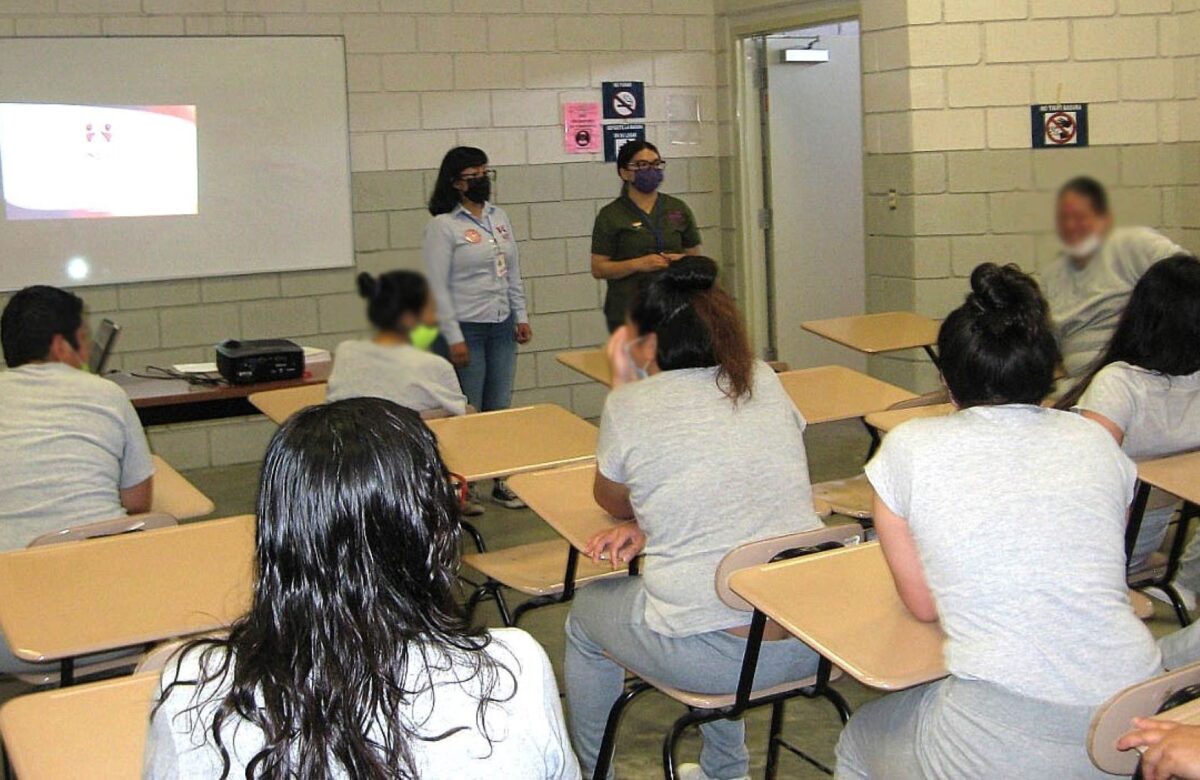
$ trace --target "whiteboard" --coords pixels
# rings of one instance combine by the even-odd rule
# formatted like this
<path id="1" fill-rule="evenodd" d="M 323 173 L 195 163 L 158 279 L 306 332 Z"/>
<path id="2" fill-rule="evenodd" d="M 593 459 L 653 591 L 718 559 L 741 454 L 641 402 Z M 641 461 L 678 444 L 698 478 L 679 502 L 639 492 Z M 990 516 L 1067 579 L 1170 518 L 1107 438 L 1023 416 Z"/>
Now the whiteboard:
<path id="1" fill-rule="evenodd" d="M 338 36 L 47 38 L 0 40 L 0 289 L 11 290 L 34 284 L 72 286 L 339 267 L 354 263 L 344 40 Z"/>

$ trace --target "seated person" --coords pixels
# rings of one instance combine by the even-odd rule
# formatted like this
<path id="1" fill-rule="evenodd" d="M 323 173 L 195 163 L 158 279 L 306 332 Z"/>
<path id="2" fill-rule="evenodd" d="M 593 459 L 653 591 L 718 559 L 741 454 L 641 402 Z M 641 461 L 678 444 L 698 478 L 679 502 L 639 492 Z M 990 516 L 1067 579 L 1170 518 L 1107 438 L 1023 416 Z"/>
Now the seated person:
<path id="1" fill-rule="evenodd" d="M 1061 400 L 1058 407 L 1072 409 L 1101 424 L 1129 456 L 1137 461 L 1200 448 L 1200 262 L 1190 255 L 1179 255 L 1155 263 L 1137 283 L 1108 346 L 1093 371 Z M 1138 539 L 1129 566 L 1137 570 L 1161 544 L 1178 501 L 1156 499 L 1144 515 Z M 1181 571 L 1179 590 L 1184 599 L 1195 605 L 1195 591 L 1200 585 L 1200 544 L 1188 549 L 1193 561 L 1185 577 Z"/>
<path id="2" fill-rule="evenodd" d="M 355 397 L 374 397 L 387 399 L 418 412 L 442 412 L 452 415 L 461 415 L 467 412 L 467 404 L 454 369 L 446 359 L 426 351 L 436 337 L 436 308 L 427 282 L 421 274 L 409 271 L 391 271 L 376 278 L 364 272 L 358 275 L 358 290 L 367 301 L 367 317 L 376 330 L 372 339 L 344 341 L 337 346 L 327 397 L 330 402 Z"/>
<path id="3" fill-rule="evenodd" d="M 1106 777 L 1091 764 L 1085 745 L 1094 709 L 1117 691 L 1160 672 L 1160 655 L 1150 632 L 1131 610 L 1125 582 L 1124 527 L 1136 480 L 1136 467 L 1102 428 L 1074 414 L 1038 406 L 1053 386 L 1059 355 L 1037 283 L 1014 267 L 987 263 L 974 269 L 968 299 L 943 322 L 938 341 L 941 371 L 957 412 L 945 417 L 911 420 L 890 431 L 865 471 L 876 493 L 873 522 L 901 599 L 917 620 L 942 622 L 948 678 L 871 701 L 855 712 L 837 744 L 838 778 Z"/>
<path id="4" fill-rule="evenodd" d="M 265 456 L 257 508 L 257 581 L 248 614 L 234 624 L 227 638 L 201 638 L 185 646 L 164 668 L 147 740 L 144 776 L 155 778 L 325 777 L 366 778 L 580 778 L 579 767 L 566 738 L 556 681 L 544 650 L 524 631 L 473 629 L 456 600 L 460 529 L 458 510 L 434 436 L 414 412 L 382 399 L 360 398 L 310 408 L 293 415 L 276 433 Z"/>
<path id="5" fill-rule="evenodd" d="M 625 563 L 645 550 L 643 576 L 601 580 L 578 592 L 568 618 L 565 675 L 573 741 L 588 776 L 594 771 L 608 712 L 623 689 L 624 666 L 666 684 L 697 692 L 728 694 L 737 689 L 750 616 L 722 604 L 713 585 L 721 557 L 743 543 L 823 527 L 815 513 L 803 438 L 805 422 L 771 368 L 754 358 L 735 301 L 716 283 L 717 265 L 709 258 L 689 255 L 647 278 L 634 299 L 626 324 L 613 333 L 608 348 L 615 386 L 603 409 L 598 445 L 595 496 L 600 506 L 625 523 L 592 539 L 587 552 L 594 559 Z M 702 724 L 701 766 L 680 766 L 681 778 L 726 780 L 747 776 L 748 758 L 741 719 Z M 814 675 L 819 659 L 814 652 L 773 625 L 758 660 L 757 686 L 771 686 Z"/>
<path id="6" fill-rule="evenodd" d="M 1200 780 L 1200 726 L 1186 725 L 1169 721 L 1150 718 L 1136 718 L 1133 723 L 1134 729 L 1123 736 L 1117 743 L 1118 749 L 1125 750 L 1136 749 L 1141 751 L 1141 777 L 1146 780 Z"/>
<path id="7" fill-rule="evenodd" d="M 33 286 L 15 293 L 0 316 L 0 338 L 8 370 L 0 373 L 0 468 L 0 551 L 24 547 L 38 536 L 67 528 L 150 511 L 154 464 L 142 426 L 124 390 L 114 382 L 86 373 L 91 340 L 84 319 L 84 302 L 72 293 L 48 286 Z"/>
<path id="8" fill-rule="evenodd" d="M 1041 274 L 1066 373 L 1077 380 L 1089 371 L 1107 344 L 1134 286 L 1142 274 L 1156 261 L 1185 252 L 1182 248 L 1152 229 L 1144 227 L 1114 228 L 1106 189 L 1091 177 L 1079 177 L 1069 181 L 1059 190 L 1056 209 L 1056 229 L 1063 248 L 1057 261 Z"/>

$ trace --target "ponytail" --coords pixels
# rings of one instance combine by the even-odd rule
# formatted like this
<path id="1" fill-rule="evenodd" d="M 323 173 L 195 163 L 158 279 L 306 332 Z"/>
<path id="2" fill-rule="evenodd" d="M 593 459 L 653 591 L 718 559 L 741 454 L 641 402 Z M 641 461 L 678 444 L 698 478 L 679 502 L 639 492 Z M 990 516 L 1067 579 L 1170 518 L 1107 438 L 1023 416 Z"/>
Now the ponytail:
<path id="1" fill-rule="evenodd" d="M 357 285 L 360 296 L 367 301 L 367 318 L 377 330 L 396 332 L 402 316 L 409 313 L 419 316 L 427 304 L 430 293 L 428 283 L 423 275 L 412 271 L 399 270 L 384 273 L 376 278 L 364 271 L 357 276 Z"/>
<path id="2" fill-rule="evenodd" d="M 641 334 L 656 333 L 658 343 L 656 359 L 661 370 L 717 367 L 717 386 L 734 403 L 752 394 L 755 362 L 740 313 L 734 301 L 717 282 L 717 265 L 711 258 L 696 256 L 688 256 L 674 262 L 666 269 L 647 278 L 636 295 L 630 311 L 631 318 Z"/>

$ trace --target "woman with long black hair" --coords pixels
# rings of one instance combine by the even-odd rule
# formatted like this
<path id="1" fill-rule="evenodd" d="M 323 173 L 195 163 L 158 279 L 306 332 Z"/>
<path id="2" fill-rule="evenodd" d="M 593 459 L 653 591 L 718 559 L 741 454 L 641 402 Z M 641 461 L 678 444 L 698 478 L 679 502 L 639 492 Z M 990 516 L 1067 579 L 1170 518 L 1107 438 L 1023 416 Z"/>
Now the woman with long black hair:
<path id="1" fill-rule="evenodd" d="M 487 155 L 479 148 L 461 146 L 450 149 L 443 158 L 428 208 L 432 216 L 425 230 L 423 245 L 424 262 L 437 304 L 441 329 L 468 403 L 482 413 L 510 407 L 515 374 L 517 345 L 532 340 L 514 230 L 505 212 L 490 201 L 495 172 L 489 168 Z M 502 480 L 495 481 L 492 500 L 512 509 L 525 506 Z"/>
<path id="2" fill-rule="evenodd" d="M 460 529 L 456 501 L 434 437 L 416 413 L 381 398 L 356 398 L 307 409 L 290 418 L 273 437 L 265 458 L 257 508 L 257 581 L 249 613 L 234 624 L 227 638 L 199 639 L 187 645 L 165 668 L 147 742 L 146 778 L 350 778 L 366 780 L 425 778 L 579 778 L 579 768 L 566 739 L 554 676 L 543 649 L 523 631 L 471 629 L 455 598 Z"/>

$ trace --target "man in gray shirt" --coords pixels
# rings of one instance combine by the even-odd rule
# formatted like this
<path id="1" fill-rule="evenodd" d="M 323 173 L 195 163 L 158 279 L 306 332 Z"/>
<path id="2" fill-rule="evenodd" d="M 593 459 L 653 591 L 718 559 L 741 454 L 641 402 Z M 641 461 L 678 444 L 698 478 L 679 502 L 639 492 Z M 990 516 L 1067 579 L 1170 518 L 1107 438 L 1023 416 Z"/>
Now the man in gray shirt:
<path id="1" fill-rule="evenodd" d="M 0 318 L 0 337 L 8 370 L 0 373 L 0 394 L 5 410 L 0 417 L 0 468 L 5 476 L 0 482 L 0 551 L 24 547 L 37 536 L 66 528 L 148 511 L 151 504 L 153 465 L 146 437 L 130 401 L 118 385 L 85 372 L 90 342 L 81 299 L 68 292 L 47 286 L 34 286 L 15 293 Z"/>

